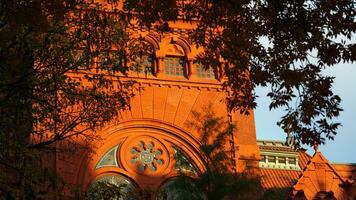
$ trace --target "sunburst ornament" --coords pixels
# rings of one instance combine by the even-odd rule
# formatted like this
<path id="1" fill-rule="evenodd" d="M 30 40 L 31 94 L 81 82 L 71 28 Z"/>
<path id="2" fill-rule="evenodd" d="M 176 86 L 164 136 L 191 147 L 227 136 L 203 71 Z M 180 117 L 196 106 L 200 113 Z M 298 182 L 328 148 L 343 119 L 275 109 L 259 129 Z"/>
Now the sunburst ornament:
<path id="1" fill-rule="evenodd" d="M 158 158 L 161 154 L 162 156 L 162 151 L 158 149 L 157 150 L 153 150 L 154 145 L 153 142 L 149 142 L 145 148 L 145 143 L 141 140 L 138 145 L 138 147 L 132 147 L 131 149 L 131 153 L 135 156 L 131 159 L 131 163 L 135 164 L 135 163 L 139 162 L 138 170 L 142 172 L 144 172 L 146 168 L 149 168 L 151 172 L 152 171 L 156 171 L 157 169 L 157 165 L 161 165 L 163 164 L 163 160 Z"/>

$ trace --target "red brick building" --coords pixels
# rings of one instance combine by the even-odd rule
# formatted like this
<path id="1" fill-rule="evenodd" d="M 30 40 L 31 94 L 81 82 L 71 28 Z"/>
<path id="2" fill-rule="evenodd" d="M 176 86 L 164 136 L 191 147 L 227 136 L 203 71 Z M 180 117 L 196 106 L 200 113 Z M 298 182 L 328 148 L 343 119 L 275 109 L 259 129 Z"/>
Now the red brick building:
<path id="1" fill-rule="evenodd" d="M 141 68 L 131 72 L 128 76 L 120 79 L 137 80 L 138 89 L 135 96 L 130 103 L 131 109 L 120 112 L 117 120 L 94 133 L 102 138 L 91 143 L 94 153 L 84 151 L 69 155 L 58 154 L 56 160 L 57 169 L 68 183 L 79 186 L 84 193 L 96 180 L 109 179 L 116 179 L 130 183 L 135 187 L 144 188 L 148 187 L 156 189 L 176 175 L 174 165 L 177 148 L 184 154 L 196 170 L 204 170 L 202 156 L 199 150 L 200 142 L 200 134 L 189 126 L 188 122 L 194 120 L 193 112 L 205 112 L 208 107 L 218 116 L 222 117 L 227 121 L 233 122 L 237 127 L 236 132 L 231 136 L 228 148 L 230 158 L 233 164 L 232 170 L 242 172 L 247 167 L 258 168 L 259 150 L 257 145 L 253 112 L 247 116 L 236 113 L 231 113 L 227 111 L 226 99 L 229 94 L 222 86 L 224 81 L 220 70 L 215 71 L 211 70 L 205 71 L 202 65 L 193 60 L 201 50 L 188 41 L 187 32 L 194 24 L 178 22 L 168 24 L 172 32 L 159 34 L 132 26 L 132 37 L 141 37 L 153 48 L 153 55 L 143 58 Z"/>
<path id="2" fill-rule="evenodd" d="M 122 111 L 116 120 L 95 133 L 102 139 L 92 141 L 93 152 L 85 151 L 79 151 L 74 154 L 56 154 L 56 169 L 69 184 L 78 186 L 84 194 L 91 185 L 100 180 L 105 180 L 115 183 L 128 183 L 130 187 L 159 189 L 169 182 L 177 173 L 174 167 L 176 150 L 182 151 L 194 170 L 205 170 L 199 148 L 200 144 L 198 132 L 186 124 L 193 119 L 193 112 L 204 112 L 208 106 L 218 115 L 231 122 L 237 126 L 236 131 L 232 134 L 228 148 L 233 165 L 232 169 L 242 173 L 247 169 L 259 169 L 263 188 L 267 191 L 271 189 L 281 189 L 287 197 L 312 199 L 318 196 L 334 197 L 340 199 L 355 198 L 355 193 L 351 190 L 354 185 L 356 165 L 331 164 L 317 151 L 314 156 L 310 156 L 303 152 L 296 152 L 281 143 L 257 142 L 253 111 L 249 116 L 228 112 L 225 100 L 230 93 L 222 87 L 224 80 L 220 69 L 205 71 L 201 65 L 195 61 L 195 56 L 202 51 L 189 41 L 187 34 L 188 30 L 194 27 L 194 23 L 177 22 L 168 24 L 172 32 L 166 33 L 157 33 L 137 27 L 132 27 L 132 37 L 141 37 L 152 46 L 153 54 L 143 59 L 141 68 L 132 72 L 124 79 L 137 81 L 139 88 L 131 102 L 131 109 Z"/>

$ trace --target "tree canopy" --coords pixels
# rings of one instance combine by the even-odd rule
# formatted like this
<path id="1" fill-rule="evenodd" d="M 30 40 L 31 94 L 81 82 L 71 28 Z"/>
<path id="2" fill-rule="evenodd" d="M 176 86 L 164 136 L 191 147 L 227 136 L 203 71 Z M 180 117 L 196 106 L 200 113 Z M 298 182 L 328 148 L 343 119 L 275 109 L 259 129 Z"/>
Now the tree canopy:
<path id="1" fill-rule="evenodd" d="M 183 165 L 189 166 L 189 160 L 181 156 L 175 156 L 176 161 L 175 164 L 180 175 L 172 179 L 158 195 L 158 199 L 187 200 L 200 200 L 204 199 L 209 200 L 236 199 L 261 199 L 262 195 L 262 188 L 259 179 L 251 174 L 248 174 L 248 170 L 243 173 L 238 173 L 233 169 L 234 163 L 229 159 L 230 155 L 227 149 L 231 135 L 235 129 L 235 125 L 225 120 L 221 117 L 217 117 L 209 105 L 202 113 L 193 111 L 193 120 L 189 121 L 188 125 L 198 132 L 201 145 L 199 149 L 204 163 L 204 171 L 194 170 Z"/>
<path id="2" fill-rule="evenodd" d="M 8 193 L 12 187 L 8 180 L 10 175 L 20 190 L 15 192 L 21 198 L 26 191 L 30 191 L 26 185 L 35 185 L 43 180 L 30 176 L 37 173 L 26 171 L 28 165 L 35 166 L 37 162 L 24 162 L 41 156 L 32 152 L 36 149 L 52 147 L 56 141 L 65 140 L 70 143 L 77 140 L 70 140 L 74 135 L 89 141 L 95 137 L 91 132 L 114 118 L 119 110 L 127 108 L 129 99 L 132 95 L 132 83 L 121 81 L 118 76 L 110 76 L 117 73 L 124 74 L 129 70 L 127 63 L 143 53 L 140 41 L 130 40 L 126 30 L 131 19 L 135 18 L 140 25 L 155 29 L 153 24 L 178 20 L 193 21 L 197 23 L 189 36 L 191 41 L 205 50 L 196 58 L 206 66 L 214 68 L 222 66 L 227 80 L 224 84 L 230 92 L 229 101 L 229 109 L 245 113 L 256 107 L 254 90 L 256 86 L 267 86 L 272 89 L 268 95 L 271 99 L 270 109 L 284 107 L 286 113 L 278 123 L 285 131 L 292 134 L 297 143 L 312 145 L 322 143 L 335 136 L 340 123 L 334 122 L 342 110 L 340 106 L 341 98 L 332 92 L 333 77 L 323 74 L 323 70 L 341 62 L 354 62 L 356 58 L 356 44 L 351 40 L 356 30 L 355 15 L 355 2 L 351 0 L 338 1 L 330 0 L 301 1 L 287 0 L 249 0 L 243 1 L 217 0 L 167 0 L 163 1 L 149 0 L 128 0 L 123 3 L 123 10 L 114 9 L 119 0 L 106 0 L 113 7 L 109 12 L 105 12 L 104 1 L 66 0 L 0 0 L 0 168 L 12 172 L 0 175 L 0 194 Z M 169 27 L 163 28 L 154 31 L 169 31 Z"/>
<path id="3" fill-rule="evenodd" d="M 127 70 L 125 63 L 131 56 L 126 49 L 135 50 L 135 44 L 130 44 L 125 30 L 125 23 L 121 15 L 103 12 L 102 4 L 83 1 L 63 0 L 40 0 L 28 1 L 16 0 L 12 1 L 2 0 L 0 4 L 0 140 L 0 171 L 5 172 L 0 174 L 0 196 L 11 195 L 6 198 L 30 198 L 30 196 L 43 195 L 44 191 L 51 191 L 47 188 L 50 177 L 40 158 L 45 156 L 44 151 L 52 152 L 57 151 L 55 143 L 59 141 L 66 141 L 67 146 L 76 145 L 77 141 L 82 141 L 81 147 L 85 147 L 88 141 L 98 138 L 93 131 L 114 118 L 120 110 L 128 108 L 128 101 L 133 94 L 131 82 L 123 82 L 117 77 L 109 76 L 115 73 L 125 74 Z"/>
<path id="4" fill-rule="evenodd" d="M 355 1 L 351 0 L 340 1 L 326 0 L 305 0 L 301 1 L 285 0 L 252 0 L 242 1 L 220 0 L 208 0 L 204 1 L 196 0 L 184 1 L 170 0 L 163 3 L 152 0 L 128 0 L 124 7 L 129 11 L 137 14 L 141 24 L 148 27 L 157 22 L 165 22 L 175 20 L 195 21 L 197 24 L 195 29 L 189 35 L 192 42 L 204 48 L 204 52 L 199 55 L 198 59 L 207 66 L 214 67 L 223 66 L 224 74 L 227 78 L 226 87 L 230 89 L 229 108 L 245 113 L 256 107 L 256 96 L 254 89 L 258 86 L 266 86 L 271 88 L 268 96 L 271 100 L 269 109 L 285 108 L 285 114 L 277 124 L 287 133 L 291 133 L 297 143 L 311 145 L 324 143 L 326 139 L 333 139 L 341 123 L 334 122 L 342 110 L 340 97 L 332 91 L 334 77 L 323 74 L 323 70 L 336 64 L 344 62 L 354 62 L 356 58 L 356 44 L 352 38 L 356 31 L 355 14 Z"/>

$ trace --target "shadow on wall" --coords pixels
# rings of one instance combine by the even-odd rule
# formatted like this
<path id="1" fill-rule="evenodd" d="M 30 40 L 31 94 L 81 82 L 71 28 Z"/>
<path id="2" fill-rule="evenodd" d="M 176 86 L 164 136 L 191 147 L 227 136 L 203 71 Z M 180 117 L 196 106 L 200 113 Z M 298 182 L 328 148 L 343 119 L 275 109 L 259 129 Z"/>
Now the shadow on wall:
<path id="1" fill-rule="evenodd" d="M 230 138 L 236 127 L 221 117 L 216 116 L 214 112 L 208 107 L 204 113 L 194 112 L 194 120 L 189 122 L 189 126 L 200 134 L 196 146 L 194 140 L 186 141 L 187 136 L 183 135 L 178 139 L 174 137 L 174 132 L 166 132 L 136 124 L 132 127 L 124 126 L 126 131 L 117 132 L 118 137 L 114 139 L 115 133 L 109 139 L 105 140 L 107 148 L 103 150 L 99 149 L 97 153 L 100 157 L 87 158 L 88 162 L 95 163 L 88 167 L 84 177 L 89 177 L 86 181 L 82 181 L 83 185 L 80 194 L 87 199 L 141 199 L 146 200 L 156 199 L 161 200 L 204 199 L 208 200 L 231 199 L 260 199 L 262 194 L 259 180 L 255 175 L 236 173 L 233 169 L 233 164 L 230 153 Z M 254 165 L 247 160 L 248 171 L 253 171 Z"/>

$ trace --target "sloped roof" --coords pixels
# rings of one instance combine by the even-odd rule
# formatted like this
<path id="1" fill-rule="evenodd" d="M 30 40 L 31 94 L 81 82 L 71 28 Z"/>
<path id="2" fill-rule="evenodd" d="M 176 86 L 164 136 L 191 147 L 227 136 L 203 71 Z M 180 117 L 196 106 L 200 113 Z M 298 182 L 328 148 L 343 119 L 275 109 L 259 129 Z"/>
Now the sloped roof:
<path id="1" fill-rule="evenodd" d="M 306 151 L 299 151 L 298 153 L 299 165 L 301 169 L 304 169 L 308 163 L 311 159 L 312 158 L 308 153 L 307 155 Z"/>
<path id="2" fill-rule="evenodd" d="M 332 163 L 333 168 L 335 169 L 342 178 L 344 178 L 344 180 L 347 180 L 351 182 L 356 182 L 356 164 L 354 163 L 349 163 L 351 164 L 345 163 Z"/>
<path id="3" fill-rule="evenodd" d="M 303 172 L 297 182 L 293 185 L 293 190 L 295 194 L 299 191 L 303 191 L 304 195 L 309 199 L 313 198 L 317 194 L 320 192 L 327 192 L 332 191 L 334 195 L 337 199 L 343 199 L 345 191 L 344 189 L 340 187 L 346 181 L 334 168 L 329 162 L 321 153 L 316 150 L 316 151 L 310 161 L 307 165 L 303 170 Z"/>
<path id="4" fill-rule="evenodd" d="M 331 192 L 338 199 L 344 199 L 351 195 L 356 199 L 356 191 L 346 192 L 342 185 L 348 184 L 352 184 L 356 186 L 356 164 L 346 163 L 341 164 L 335 163 L 331 163 L 319 152 L 315 149 L 316 151 L 312 157 L 305 151 L 300 150 L 296 152 L 294 149 L 285 145 L 281 142 L 275 141 L 258 141 L 259 147 L 261 151 L 284 153 L 288 153 L 297 152 L 298 158 L 298 163 L 301 170 L 290 170 L 274 168 L 260 168 L 261 185 L 265 191 L 278 191 L 279 194 L 286 197 L 297 193 L 302 190 L 307 199 L 312 199 L 317 194 L 321 192 Z"/>
<path id="5" fill-rule="evenodd" d="M 261 182 L 262 186 L 265 190 L 269 189 L 284 188 L 292 188 L 292 187 L 298 179 L 299 177 L 302 172 L 301 170 L 291 170 L 275 169 L 271 169 L 261 168 L 260 170 Z M 310 154 L 309 156 L 305 151 L 301 151 L 299 152 L 298 153 L 299 165 L 301 169 L 303 169 L 311 158 Z"/>
<path id="6" fill-rule="evenodd" d="M 297 170 L 292 170 L 274 169 L 270 169 L 262 168 L 261 171 L 261 184 L 264 189 L 288 188 L 291 188 L 295 182 L 298 178 L 301 171 Z"/>

